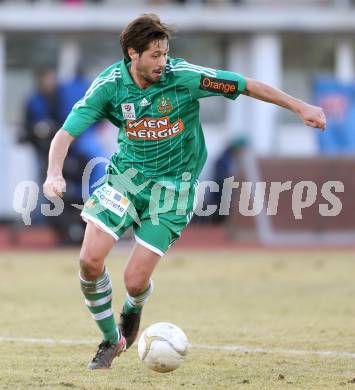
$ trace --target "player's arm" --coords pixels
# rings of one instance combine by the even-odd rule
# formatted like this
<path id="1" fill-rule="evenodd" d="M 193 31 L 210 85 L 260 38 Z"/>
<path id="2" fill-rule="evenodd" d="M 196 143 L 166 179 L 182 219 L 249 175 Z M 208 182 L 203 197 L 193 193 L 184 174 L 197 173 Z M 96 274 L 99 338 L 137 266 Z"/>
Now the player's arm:
<path id="1" fill-rule="evenodd" d="M 252 97 L 256 99 L 275 104 L 279 106 L 290 110 L 296 113 L 305 124 L 311 127 L 318 128 L 324 130 L 326 126 L 326 117 L 321 107 L 311 105 L 299 99 L 293 97 L 280 90 L 258 81 L 248 78 L 246 78 L 247 83 L 243 94 Z"/>
<path id="2" fill-rule="evenodd" d="M 53 139 L 50 146 L 48 164 L 47 177 L 45 182 L 43 186 L 44 193 L 49 197 L 58 196 L 62 196 L 65 189 L 66 184 L 62 174 L 64 161 L 67 155 L 69 147 L 74 139 L 68 132 L 61 128 L 56 134 Z"/>

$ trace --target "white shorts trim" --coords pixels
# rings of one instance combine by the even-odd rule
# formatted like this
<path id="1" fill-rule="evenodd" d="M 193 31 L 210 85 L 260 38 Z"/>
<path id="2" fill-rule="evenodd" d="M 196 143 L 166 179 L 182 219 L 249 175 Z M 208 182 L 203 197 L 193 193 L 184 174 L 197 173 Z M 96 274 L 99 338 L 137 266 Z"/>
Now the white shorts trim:
<path id="1" fill-rule="evenodd" d="M 164 256 L 165 253 L 161 251 L 161 250 L 146 242 L 140 238 L 136 235 L 135 234 L 135 238 L 136 242 L 150 250 L 155 253 L 161 256 Z"/>
<path id="2" fill-rule="evenodd" d="M 83 211 L 80 215 L 85 222 L 89 221 L 88 220 L 94 223 L 99 229 L 104 231 L 104 232 L 109 234 L 117 241 L 119 238 L 120 237 L 116 234 L 103 223 L 103 222 L 87 213 Z"/>

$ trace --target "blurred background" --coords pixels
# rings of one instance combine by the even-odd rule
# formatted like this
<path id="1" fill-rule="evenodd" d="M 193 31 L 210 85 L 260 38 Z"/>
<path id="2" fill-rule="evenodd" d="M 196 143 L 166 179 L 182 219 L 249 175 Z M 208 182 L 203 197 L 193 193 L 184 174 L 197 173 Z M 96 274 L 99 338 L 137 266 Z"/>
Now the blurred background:
<path id="1" fill-rule="evenodd" d="M 50 141 L 75 102 L 84 94 L 94 77 L 106 67 L 122 58 L 118 35 L 127 23 L 142 13 L 156 12 L 165 23 L 174 23 L 178 30 L 171 44 L 171 56 L 184 58 L 192 63 L 215 68 L 232 70 L 280 88 L 292 95 L 323 107 L 328 119 L 328 129 L 324 134 L 303 125 L 294 113 L 242 96 L 235 103 L 222 98 L 209 98 L 202 102 L 201 115 L 210 156 L 200 180 L 213 180 L 221 184 L 224 178 L 234 175 L 237 181 L 266 182 L 268 192 L 270 182 L 313 181 L 317 186 L 317 197 L 311 205 L 304 208 L 301 220 L 295 218 L 292 208 L 292 190 L 281 194 L 277 214 L 270 217 L 264 210 L 254 218 L 239 210 L 240 188 L 233 191 L 232 212 L 229 216 L 219 215 L 218 208 L 212 215 L 196 217 L 179 245 L 193 246 L 204 245 L 231 247 L 242 245 L 353 245 L 355 228 L 354 194 L 355 144 L 355 0 L 191 0 L 180 1 L 116 0 L 0 0 L 0 184 L 0 248 L 40 246 L 45 247 L 80 243 L 83 231 L 78 211 L 69 204 L 82 204 L 81 189 L 81 175 L 87 161 L 94 157 L 108 157 L 116 148 L 117 129 L 105 121 L 95 125 L 74 143 L 65 166 L 65 176 L 68 182 L 65 212 L 59 217 L 43 217 L 38 206 L 31 211 L 31 226 L 26 226 L 21 215 L 21 209 L 38 198 L 38 203 L 49 203 L 40 192 L 32 191 L 29 182 L 43 183 Z M 322 195 L 321 186 L 328 181 L 341 181 L 345 191 L 336 194 L 341 201 L 342 209 L 337 216 L 322 216 L 319 211 L 319 204 L 329 204 Z M 217 203 L 221 195 L 206 188 L 200 193 L 200 208 Z M 105 167 L 103 162 L 95 168 L 92 183 L 101 176 Z"/>

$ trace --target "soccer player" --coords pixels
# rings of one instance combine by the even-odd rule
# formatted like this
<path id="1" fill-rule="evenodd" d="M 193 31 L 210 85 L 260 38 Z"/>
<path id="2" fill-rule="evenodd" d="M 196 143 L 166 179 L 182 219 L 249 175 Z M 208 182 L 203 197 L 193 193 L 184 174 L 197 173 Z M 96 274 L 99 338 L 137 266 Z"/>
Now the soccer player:
<path id="1" fill-rule="evenodd" d="M 48 196 L 62 196 L 66 185 L 61 171 L 69 147 L 73 140 L 95 121 L 105 117 L 119 128 L 117 152 L 111 158 L 104 183 L 96 189 L 84 206 L 82 217 L 88 222 L 80 254 L 80 283 L 86 304 L 102 333 L 103 339 L 94 358 L 89 364 L 88 369 L 110 368 L 113 359 L 132 344 L 137 336 L 142 310 L 153 290 L 152 274 L 159 260 L 179 237 L 190 220 L 193 213 L 198 177 L 206 159 L 207 154 L 199 116 L 199 98 L 219 95 L 233 100 L 242 94 L 286 108 L 296 113 L 306 125 L 316 128 L 325 129 L 326 120 L 322 109 L 290 96 L 275 88 L 233 72 L 213 69 L 195 65 L 183 60 L 168 57 L 169 39 L 174 29 L 162 23 L 156 15 L 148 14 L 137 18 L 127 25 L 119 38 L 125 58 L 107 68 L 95 80 L 82 99 L 77 102 L 61 128 L 53 138 L 49 153 L 49 164 L 44 190 Z M 112 309 L 112 286 L 105 259 L 112 247 L 127 229 L 133 225 L 136 243 L 124 271 L 124 281 L 127 294 L 117 326 Z"/>

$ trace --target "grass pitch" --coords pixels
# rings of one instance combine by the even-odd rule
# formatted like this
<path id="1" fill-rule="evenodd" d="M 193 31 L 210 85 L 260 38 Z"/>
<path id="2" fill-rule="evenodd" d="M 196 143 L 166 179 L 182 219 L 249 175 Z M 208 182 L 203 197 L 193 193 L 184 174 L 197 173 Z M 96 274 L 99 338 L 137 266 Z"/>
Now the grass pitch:
<path id="1" fill-rule="evenodd" d="M 185 363 L 177 371 L 167 374 L 159 374 L 148 370 L 139 360 L 135 346 L 114 362 L 111 371 L 87 372 L 86 365 L 93 356 L 100 339 L 96 326 L 84 305 L 77 277 L 77 251 L 55 251 L 51 252 L 10 252 L 0 254 L 1 285 L 0 290 L 0 389 L 100 389 L 104 390 L 187 389 L 333 389 L 355 388 L 355 359 L 339 352 L 355 352 L 355 282 L 355 259 L 351 251 L 267 252 L 172 252 L 162 260 L 154 276 L 155 292 L 144 310 L 142 328 L 159 321 L 173 322 L 185 331 L 192 345 Z M 115 293 L 114 306 L 117 316 L 124 296 L 122 272 L 127 255 L 115 250 L 110 256 L 107 264 L 112 277 Z M 250 352 L 229 351 L 219 347 L 246 346 Z M 332 356 L 318 355 L 313 351 L 332 351 L 340 353 Z M 84 343 L 75 345 L 70 340 Z M 206 349 L 216 345 L 216 350 Z"/>

